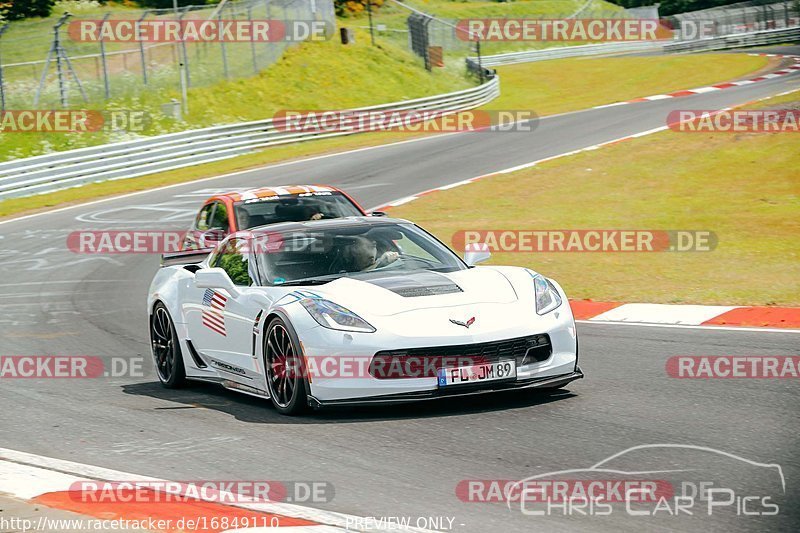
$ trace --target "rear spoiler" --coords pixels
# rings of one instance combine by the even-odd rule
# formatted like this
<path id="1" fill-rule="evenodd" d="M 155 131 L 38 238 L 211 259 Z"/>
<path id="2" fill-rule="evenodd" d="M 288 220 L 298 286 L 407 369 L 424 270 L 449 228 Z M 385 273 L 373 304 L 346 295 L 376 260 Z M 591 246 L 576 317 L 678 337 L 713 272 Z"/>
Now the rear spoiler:
<path id="1" fill-rule="evenodd" d="M 215 248 L 205 248 L 207 249 L 191 250 L 187 250 L 162 254 L 161 263 L 161 267 L 195 264 L 200 263 L 205 260 L 214 249 Z"/>

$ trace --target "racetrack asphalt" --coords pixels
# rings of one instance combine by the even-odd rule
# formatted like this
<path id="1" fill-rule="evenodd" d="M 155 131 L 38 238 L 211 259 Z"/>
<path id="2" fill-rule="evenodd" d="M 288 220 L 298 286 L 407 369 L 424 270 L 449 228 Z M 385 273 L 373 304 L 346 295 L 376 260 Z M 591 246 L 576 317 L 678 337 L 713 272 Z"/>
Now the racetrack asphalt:
<path id="1" fill-rule="evenodd" d="M 145 305 L 146 291 L 160 259 L 153 255 L 80 256 L 66 250 L 66 234 L 79 229 L 185 229 L 209 189 L 325 182 L 348 190 L 366 207 L 383 204 L 413 193 L 664 126 L 667 114 L 674 109 L 718 109 L 800 87 L 800 73 L 712 93 L 588 110 L 542 119 L 534 132 L 480 132 L 449 135 L 259 169 L 5 222 L 1 226 L 3 274 L 0 284 L 0 355 L 70 354 L 143 359 L 147 377 L 86 380 L 2 380 L 0 398 L 4 413 L 0 446 L 144 475 L 179 480 L 319 480 L 335 485 L 335 500 L 314 506 L 362 516 L 454 517 L 456 531 L 592 531 L 795 530 L 800 522 L 800 398 L 796 380 L 684 380 L 667 377 L 665 361 L 673 355 L 798 355 L 800 334 L 723 330 L 579 324 L 581 366 L 587 375 L 558 394 L 517 393 L 394 407 L 325 411 L 300 418 L 281 417 L 265 402 L 206 384 L 171 392 L 158 386 L 150 363 Z M 586 468 L 633 445 L 671 443 L 709 447 L 762 463 L 779 463 L 786 480 L 780 513 L 773 517 L 746 517 L 729 510 L 708 516 L 702 508 L 691 516 L 632 517 L 621 511 L 608 516 L 529 516 L 500 504 L 464 503 L 456 495 L 457 482 L 467 479 L 514 480 L 558 470 Z M 760 476 L 733 460 L 716 463 L 715 481 L 736 488 Z M 679 469 L 682 458 L 661 458 Z"/>

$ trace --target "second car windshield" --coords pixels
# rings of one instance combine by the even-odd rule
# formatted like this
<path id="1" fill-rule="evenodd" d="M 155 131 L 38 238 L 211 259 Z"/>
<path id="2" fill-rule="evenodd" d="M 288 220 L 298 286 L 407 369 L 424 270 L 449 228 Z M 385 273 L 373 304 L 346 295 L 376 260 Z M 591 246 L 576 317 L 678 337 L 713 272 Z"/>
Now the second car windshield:
<path id="1" fill-rule="evenodd" d="M 394 274 L 428 270 L 447 272 L 468 268 L 457 255 L 429 235 L 412 224 L 390 224 L 362 225 L 293 231 L 279 234 L 279 245 L 268 252 L 257 254 L 265 285 L 299 284 L 331 281 L 339 277 L 348 276 L 357 277 L 362 274 L 384 272 Z M 269 236 L 274 241 L 276 235 Z"/>
<path id="2" fill-rule="evenodd" d="M 238 226 L 240 230 L 282 222 L 296 222 L 312 220 L 339 218 L 353 216 L 363 216 L 362 212 L 343 194 L 334 192 L 310 193 L 303 195 L 264 197 L 235 203 L 235 212 Z"/>

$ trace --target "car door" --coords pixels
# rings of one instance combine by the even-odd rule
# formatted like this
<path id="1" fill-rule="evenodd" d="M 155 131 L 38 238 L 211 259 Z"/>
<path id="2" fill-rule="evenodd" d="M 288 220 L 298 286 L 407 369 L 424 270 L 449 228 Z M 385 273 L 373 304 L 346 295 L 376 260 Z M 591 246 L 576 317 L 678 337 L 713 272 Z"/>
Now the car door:
<path id="1" fill-rule="evenodd" d="M 195 347 L 205 362 L 225 378 L 253 387 L 260 388 L 261 365 L 254 352 L 255 326 L 262 308 L 253 297 L 258 290 L 251 288 L 255 276 L 251 273 L 250 256 L 247 250 L 247 239 L 233 237 L 223 242 L 210 260 L 209 267 L 223 268 L 235 285 L 239 294 L 235 295 L 223 289 L 196 289 L 196 302 L 194 312 L 187 313 L 187 322 Z"/>

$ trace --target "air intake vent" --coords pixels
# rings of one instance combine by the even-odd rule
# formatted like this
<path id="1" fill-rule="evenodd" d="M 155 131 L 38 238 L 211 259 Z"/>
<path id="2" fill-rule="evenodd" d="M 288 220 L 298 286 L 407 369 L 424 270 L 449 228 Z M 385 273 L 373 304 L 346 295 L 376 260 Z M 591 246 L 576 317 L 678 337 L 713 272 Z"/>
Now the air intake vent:
<path id="1" fill-rule="evenodd" d="M 453 284 L 451 285 L 447 285 L 431 286 L 427 287 L 423 286 L 413 287 L 406 287 L 394 289 L 393 292 L 404 297 L 409 297 L 430 296 L 462 292 L 462 289 L 457 285 Z"/>

